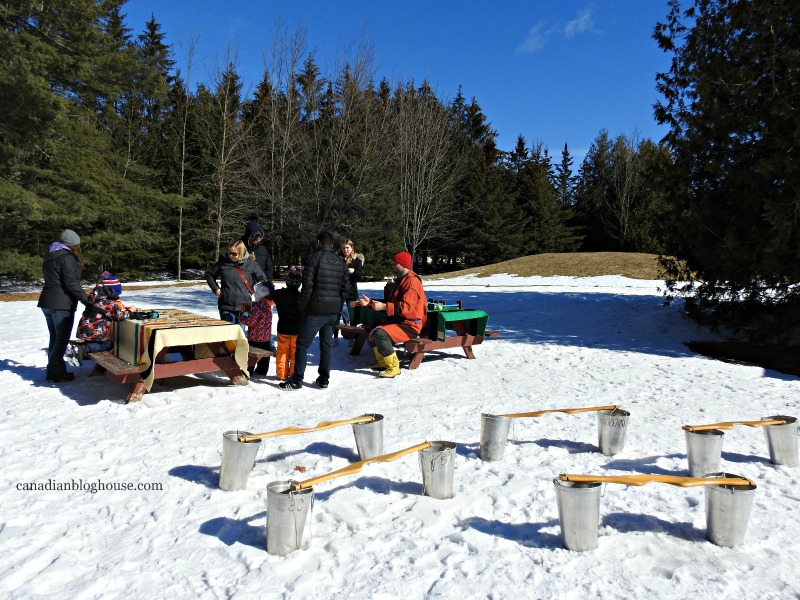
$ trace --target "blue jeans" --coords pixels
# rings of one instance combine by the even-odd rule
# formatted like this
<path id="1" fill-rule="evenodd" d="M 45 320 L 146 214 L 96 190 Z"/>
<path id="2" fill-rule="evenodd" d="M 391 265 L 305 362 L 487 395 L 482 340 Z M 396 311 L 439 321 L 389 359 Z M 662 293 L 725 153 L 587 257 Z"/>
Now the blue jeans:
<path id="1" fill-rule="evenodd" d="M 113 341 L 105 341 L 101 342 L 85 342 L 86 352 L 90 353 L 108 351 L 113 349 Z"/>
<path id="2" fill-rule="evenodd" d="M 340 318 L 342 323 L 346 325 L 350 325 L 350 321 L 348 301 L 345 301 L 342 306 L 340 312 Z"/>
<path id="3" fill-rule="evenodd" d="M 239 324 L 242 329 L 246 334 L 246 328 L 244 324 L 242 324 L 239 318 L 240 313 L 237 311 L 220 310 L 220 316 L 221 320 L 224 320 L 234 324 Z"/>
<path id="4" fill-rule="evenodd" d="M 322 381 L 328 382 L 330 378 L 330 365 L 333 328 L 337 324 L 338 313 L 328 314 L 308 314 L 304 316 L 301 322 L 296 345 L 294 372 L 291 379 L 296 382 L 302 382 L 307 364 L 307 355 L 308 349 L 318 332 L 320 336 L 320 358 L 318 372 Z"/>
<path id="5" fill-rule="evenodd" d="M 46 320 L 49 333 L 47 376 L 56 376 L 67 372 L 64 356 L 72 331 L 74 320 L 74 311 L 42 308 L 42 311 Z"/>

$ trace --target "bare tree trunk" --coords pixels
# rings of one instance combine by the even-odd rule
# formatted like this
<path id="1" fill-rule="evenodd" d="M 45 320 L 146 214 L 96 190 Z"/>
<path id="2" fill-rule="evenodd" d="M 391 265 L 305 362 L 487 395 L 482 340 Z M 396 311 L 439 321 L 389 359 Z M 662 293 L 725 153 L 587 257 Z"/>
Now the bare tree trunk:
<path id="1" fill-rule="evenodd" d="M 634 132 L 628 140 L 624 135 L 617 138 L 612 153 L 612 183 L 613 197 L 607 199 L 606 205 L 607 215 L 605 221 L 607 233 L 614 239 L 618 241 L 620 250 L 625 250 L 630 237 L 630 230 L 635 224 L 635 216 L 638 211 L 641 198 L 642 178 L 642 161 L 638 153 L 639 143 L 638 133 Z"/>
<path id="2" fill-rule="evenodd" d="M 302 143 L 302 137 L 298 120 L 296 82 L 298 68 L 305 45 L 305 35 L 298 30 L 291 39 L 276 33 L 274 46 L 276 62 L 273 66 L 273 79 L 285 92 L 285 98 L 281 103 L 278 93 L 271 95 L 270 125 L 271 133 L 269 152 L 270 178 L 269 194 L 270 202 L 270 219 L 272 231 L 285 232 L 287 216 L 298 202 L 295 196 L 299 188 L 299 171 L 297 164 Z M 284 241 L 279 236 L 275 241 L 276 246 L 282 246 Z"/>
<path id="3" fill-rule="evenodd" d="M 264 78 L 248 111 L 248 127 L 252 129 L 252 135 L 248 136 L 243 154 L 247 178 L 246 193 L 255 200 L 253 208 L 263 228 L 274 258 L 282 255 L 284 242 L 281 236 L 287 220 L 291 220 L 299 203 L 298 194 L 301 176 L 299 165 L 303 134 L 300 127 L 297 103 L 296 78 L 305 43 L 303 33 L 298 31 L 291 38 L 278 26 L 275 31 L 270 62 L 265 58 Z"/>
<path id="4" fill-rule="evenodd" d="M 243 173 L 241 166 L 244 145 L 248 132 L 241 119 L 241 91 L 235 63 L 228 50 L 226 69 L 218 75 L 213 116 L 215 123 L 209 123 L 208 130 L 213 151 L 212 177 L 214 200 L 210 216 L 213 227 L 210 236 L 214 243 L 213 260 L 218 256 L 226 236 L 233 235 L 233 226 L 240 226 L 248 207 L 242 200 L 236 185 L 241 183 Z"/>
<path id="5" fill-rule="evenodd" d="M 460 160 L 456 152 L 457 145 L 453 143 L 453 131 L 447 109 L 430 93 L 418 94 L 409 86 L 408 90 L 399 93 L 394 152 L 397 163 L 396 172 L 404 241 L 412 256 L 423 242 L 445 233 L 455 225 L 459 212 L 454 192 L 455 184 L 462 177 L 464 160 Z"/>
<path id="6" fill-rule="evenodd" d="M 315 202 L 313 207 L 314 225 L 316 229 L 331 227 L 339 231 L 352 229 L 363 221 L 363 213 L 354 209 L 355 203 L 364 204 L 376 195 L 375 184 L 376 178 L 370 178 L 369 174 L 382 172 L 389 158 L 388 154 L 379 150 L 388 133 L 387 111 L 376 110 L 367 90 L 373 75 L 372 54 L 370 49 L 360 48 L 352 61 L 343 63 L 333 90 L 332 107 L 327 107 L 329 116 L 311 131 L 308 150 L 311 173 L 309 180 L 314 182 L 313 195 Z"/>
<path id="7" fill-rule="evenodd" d="M 196 37 L 189 41 L 188 48 L 186 52 L 186 65 L 187 69 L 185 85 L 185 100 L 184 110 L 181 121 L 180 144 L 181 144 L 180 157 L 179 194 L 180 198 L 178 220 L 177 253 L 176 262 L 177 276 L 176 278 L 179 283 L 182 278 L 183 223 L 183 216 L 185 197 L 185 182 L 187 155 L 187 135 L 190 99 L 190 92 L 191 70 L 193 62 L 193 57 L 198 40 Z"/>

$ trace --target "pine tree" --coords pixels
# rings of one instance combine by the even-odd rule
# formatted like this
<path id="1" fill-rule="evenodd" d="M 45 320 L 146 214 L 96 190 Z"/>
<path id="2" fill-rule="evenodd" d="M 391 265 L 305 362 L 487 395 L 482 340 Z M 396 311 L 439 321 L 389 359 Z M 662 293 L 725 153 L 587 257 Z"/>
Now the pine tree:
<path id="1" fill-rule="evenodd" d="M 606 250 L 614 248 L 613 240 L 607 235 L 604 223 L 604 207 L 608 201 L 608 196 L 610 188 L 612 165 L 612 144 L 607 131 L 603 129 L 594 140 L 587 153 L 579 170 L 578 182 L 575 198 L 575 221 L 585 236 L 581 247 L 582 251 L 595 251 Z"/>
<path id="2" fill-rule="evenodd" d="M 670 71 L 657 75 L 658 89 L 665 99 L 656 105 L 656 119 L 670 127 L 666 140 L 674 155 L 673 185 L 669 187 L 669 201 L 673 208 L 668 250 L 686 264 L 682 270 L 678 261 L 671 263 L 673 277 L 697 277 L 702 283 L 694 293 L 699 305 L 731 323 L 759 329 L 771 321 L 782 335 L 800 326 L 800 199 L 800 171 L 797 167 L 800 149 L 800 115 L 796 100 L 800 94 L 797 16 L 793 3 L 746 0 L 696 0 L 685 10 L 677 0 L 670 0 L 667 20 L 656 27 L 655 37 L 661 49 L 672 54 Z"/>
<path id="3" fill-rule="evenodd" d="M 158 267 L 159 255 L 151 251 L 160 234 L 161 213 L 154 209 L 160 198 L 159 192 L 123 180 L 121 159 L 103 125 L 103 115 L 114 115 L 113 105 L 120 93 L 120 76 L 111 57 L 118 39 L 110 33 L 116 28 L 119 34 L 118 2 L 99 3 L 88 0 L 55 0 L 43 3 L 2 4 L 2 44 L 14 54 L 3 54 L 15 73 L 10 80 L 3 68 L 1 79 L 21 84 L 25 102 L 0 92 L 0 101 L 9 118 L 1 119 L 0 146 L 5 150 L 0 168 L 8 177 L 0 204 L 6 226 L 0 256 L 2 268 L 13 263 L 14 247 L 32 247 L 41 251 L 63 227 L 80 230 L 90 270 L 114 264 L 131 270 L 138 262 L 148 268 Z M 39 262 L 40 251 L 28 255 L 28 262 L 15 268 L 17 272 L 27 272 L 30 261 Z M 12 207 L 5 202 L 23 199 L 27 204 L 25 211 Z M 133 231 L 130 223 L 139 223 Z"/>
<path id="4" fill-rule="evenodd" d="M 556 199 L 563 207 L 572 207 L 575 203 L 575 188 L 577 184 L 577 178 L 573 173 L 572 166 L 574 161 L 569 152 L 567 143 L 565 143 L 563 148 L 561 162 L 555 166 L 556 176 L 555 187 L 556 185 Z"/>
<path id="5" fill-rule="evenodd" d="M 475 97 L 467 103 L 460 88 L 457 95 L 450 104 L 450 112 L 457 126 L 459 147 L 463 149 L 463 162 L 466 174 L 456 185 L 455 192 L 458 200 L 461 217 L 447 234 L 431 241 L 436 253 L 444 258 L 443 264 L 454 267 L 457 260 L 463 259 L 466 266 L 477 266 L 516 256 L 520 246 L 520 237 L 518 229 L 519 215 L 513 202 L 507 183 L 499 166 L 500 153 L 496 145 L 496 134 Z"/>

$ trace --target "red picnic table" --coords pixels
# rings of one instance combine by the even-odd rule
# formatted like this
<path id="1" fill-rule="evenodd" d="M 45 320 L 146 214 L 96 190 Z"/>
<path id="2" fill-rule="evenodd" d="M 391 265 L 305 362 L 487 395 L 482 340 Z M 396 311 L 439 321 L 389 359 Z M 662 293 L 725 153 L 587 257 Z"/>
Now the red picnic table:
<path id="1" fill-rule="evenodd" d="M 255 365 L 261 357 L 272 356 L 269 351 L 249 347 L 245 334 L 239 325 L 178 309 L 158 309 L 158 318 L 142 320 L 131 319 L 114 323 L 114 351 L 90 353 L 85 355 L 96 363 L 93 374 L 105 373 L 108 378 L 117 383 L 131 384 L 125 403 L 139 401 L 151 388 L 154 380 L 185 375 L 224 371 L 234 385 L 248 385 L 247 367 Z"/>

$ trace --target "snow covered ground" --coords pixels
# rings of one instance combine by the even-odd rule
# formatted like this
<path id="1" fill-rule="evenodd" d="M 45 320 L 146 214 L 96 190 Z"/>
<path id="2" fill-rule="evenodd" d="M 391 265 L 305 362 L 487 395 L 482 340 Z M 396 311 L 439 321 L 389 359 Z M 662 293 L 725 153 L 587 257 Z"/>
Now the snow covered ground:
<path id="1" fill-rule="evenodd" d="M 770 464 L 763 431 L 741 426 L 725 433 L 721 468 L 754 480 L 758 485 L 744 545 L 729 550 L 705 541 L 704 490 L 655 483 L 640 487 L 606 484 L 601 500 L 598 549 L 580 553 L 562 549 L 553 481 L 560 473 L 687 475 L 683 425 L 757 419 L 774 414 L 800 416 L 800 380 L 795 376 L 717 361 L 691 353 L 682 342 L 713 337 L 681 317 L 678 304 L 665 305 L 656 282 L 622 278 L 521 278 L 501 275 L 484 278 L 467 277 L 426 283 L 427 293 L 489 312 L 489 329 L 502 335 L 475 347 L 476 360 L 467 360 L 458 349 L 429 354 L 418 369 L 384 381 L 364 367 L 373 358 L 367 348 L 354 358 L 345 342 L 336 348 L 330 388 L 283 392 L 273 375 L 237 388 L 215 373 L 158 382 L 141 403 L 122 405 L 126 389 L 101 377 L 87 378 L 92 364 L 82 365 L 74 382 L 53 387 L 44 383 L 46 325 L 35 302 L 0 303 L 0 409 L 1 461 L 0 596 L 14 598 L 403 598 L 800 598 L 798 577 L 800 469 Z M 423 495 L 417 454 L 316 485 L 308 548 L 280 558 L 266 553 L 267 482 L 314 477 L 358 461 L 351 426 L 265 440 L 246 490 L 227 492 L 217 488 L 224 430 L 261 431 L 355 417 L 367 413 L 384 414 L 384 450 L 390 453 L 430 439 L 457 443 L 453 500 L 437 500 Z M 599 453 L 595 413 L 555 414 L 516 420 L 502 462 L 482 462 L 479 457 L 480 415 L 615 404 L 631 412 L 627 446 L 612 458 Z M 123 296 L 141 309 L 177 307 L 217 317 L 215 298 L 205 285 L 128 291 Z M 73 482 L 158 485 L 162 490 L 26 491 L 24 485 Z M 317 346 L 313 347 L 306 381 L 316 378 Z M 365 284 L 362 291 L 375 295 L 383 286 Z"/>

